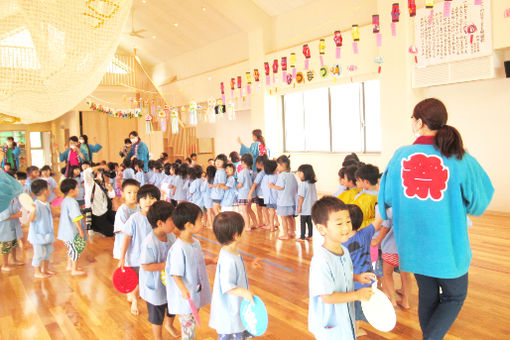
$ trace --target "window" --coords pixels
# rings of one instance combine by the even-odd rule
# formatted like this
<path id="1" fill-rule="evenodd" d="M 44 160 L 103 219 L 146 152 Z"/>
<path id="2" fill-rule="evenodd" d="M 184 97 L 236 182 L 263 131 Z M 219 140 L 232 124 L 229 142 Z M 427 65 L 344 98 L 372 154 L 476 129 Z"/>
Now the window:
<path id="1" fill-rule="evenodd" d="M 44 151 L 42 147 L 42 143 L 41 132 L 30 132 L 30 143 L 31 161 L 32 165 L 38 166 L 40 168 L 45 165 Z"/>
<path id="2" fill-rule="evenodd" d="M 284 149 L 288 152 L 316 151 L 323 152 L 381 152 L 380 95 L 380 87 L 378 79 L 361 83 L 344 84 L 327 88 L 322 88 L 283 95 L 284 143 Z"/>

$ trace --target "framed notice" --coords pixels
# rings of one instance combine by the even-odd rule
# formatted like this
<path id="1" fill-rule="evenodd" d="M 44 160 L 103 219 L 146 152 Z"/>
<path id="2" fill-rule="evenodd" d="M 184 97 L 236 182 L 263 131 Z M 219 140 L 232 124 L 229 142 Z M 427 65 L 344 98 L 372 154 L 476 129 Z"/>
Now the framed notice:
<path id="1" fill-rule="evenodd" d="M 433 9 L 424 8 L 417 10 L 415 21 L 415 44 L 417 51 L 418 67 L 480 57 L 492 54 L 492 38 L 490 8 L 490 0 L 455 0 L 450 2 L 450 10 L 445 13 L 444 3 L 436 3 Z"/>

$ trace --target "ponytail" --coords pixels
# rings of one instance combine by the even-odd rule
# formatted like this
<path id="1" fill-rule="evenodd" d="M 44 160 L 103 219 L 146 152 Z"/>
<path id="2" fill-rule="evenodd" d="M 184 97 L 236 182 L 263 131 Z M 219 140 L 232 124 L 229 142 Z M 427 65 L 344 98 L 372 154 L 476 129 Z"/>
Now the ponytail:
<path id="1" fill-rule="evenodd" d="M 260 129 L 256 129 L 252 131 L 252 133 L 262 145 L 266 146 L 264 136 L 263 138 L 262 131 Z"/>
<path id="2" fill-rule="evenodd" d="M 442 155 L 448 158 L 455 155 L 460 161 L 464 157 L 465 151 L 463 145 L 462 137 L 456 128 L 448 125 L 443 125 L 437 132 L 435 139 L 435 143 Z"/>

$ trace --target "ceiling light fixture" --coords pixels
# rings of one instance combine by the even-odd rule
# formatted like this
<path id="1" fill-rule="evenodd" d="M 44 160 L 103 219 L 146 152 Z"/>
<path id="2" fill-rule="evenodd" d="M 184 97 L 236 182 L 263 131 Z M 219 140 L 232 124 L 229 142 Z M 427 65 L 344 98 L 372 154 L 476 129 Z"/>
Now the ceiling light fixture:
<path id="1" fill-rule="evenodd" d="M 174 26 L 177 27 L 180 25 L 178 23 L 174 23 Z"/>
<path id="2" fill-rule="evenodd" d="M 156 39 L 156 36 L 154 35 L 153 34 L 152 39 Z"/>
<path id="3" fill-rule="evenodd" d="M 201 7 L 202 11 L 206 12 L 204 11 L 206 11 L 206 7 L 202 7 L 202 9 Z"/>

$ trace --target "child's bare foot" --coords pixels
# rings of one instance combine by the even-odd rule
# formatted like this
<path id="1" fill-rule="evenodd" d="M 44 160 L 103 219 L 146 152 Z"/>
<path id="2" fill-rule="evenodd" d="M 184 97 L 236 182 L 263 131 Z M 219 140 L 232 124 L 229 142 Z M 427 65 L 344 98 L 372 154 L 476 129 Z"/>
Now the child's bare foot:
<path id="1" fill-rule="evenodd" d="M 140 315 L 139 314 L 138 305 L 137 299 L 135 298 L 132 299 L 131 310 L 131 314 L 132 314 L 136 316 Z"/>
<path id="2" fill-rule="evenodd" d="M 398 307 L 399 305 L 402 309 L 406 310 L 409 310 L 410 308 L 409 302 L 408 301 L 404 301 L 404 299 L 403 299 L 399 301 L 397 301 Z"/>
<path id="3" fill-rule="evenodd" d="M 14 261 L 13 264 L 15 266 L 22 266 L 26 263 L 19 261 Z"/>
<path id="4" fill-rule="evenodd" d="M 395 292 L 400 295 L 403 295 L 403 293 L 402 289 L 396 289 Z"/>
<path id="5" fill-rule="evenodd" d="M 305 239 L 300 238 L 295 241 L 303 243 L 305 242 Z"/>
<path id="6" fill-rule="evenodd" d="M 283 236 L 279 236 L 278 239 L 281 240 L 289 240 L 289 235 L 281 235 Z"/>
<path id="7" fill-rule="evenodd" d="M 71 273 L 72 276 L 82 276 L 86 275 L 86 272 L 79 270 L 73 270 Z"/>
<path id="8" fill-rule="evenodd" d="M 10 266 L 5 266 L 5 265 L 1 267 L 1 271 L 5 272 L 9 272 L 13 270 L 14 270 L 14 268 Z"/>
<path id="9" fill-rule="evenodd" d="M 47 269 L 44 273 L 51 276 L 56 275 L 56 272 L 48 270 Z"/>
<path id="10" fill-rule="evenodd" d="M 179 333 L 177 329 L 172 325 L 165 324 L 165 329 L 169 332 L 172 337 L 179 337 L 180 334 Z"/>
<path id="11" fill-rule="evenodd" d="M 127 300 L 130 304 L 132 302 L 132 298 L 131 294 L 127 293 L 129 294 L 126 294 Z"/>
<path id="12" fill-rule="evenodd" d="M 44 273 L 35 273 L 34 276 L 34 278 L 41 279 L 49 278 L 50 276 Z"/>

